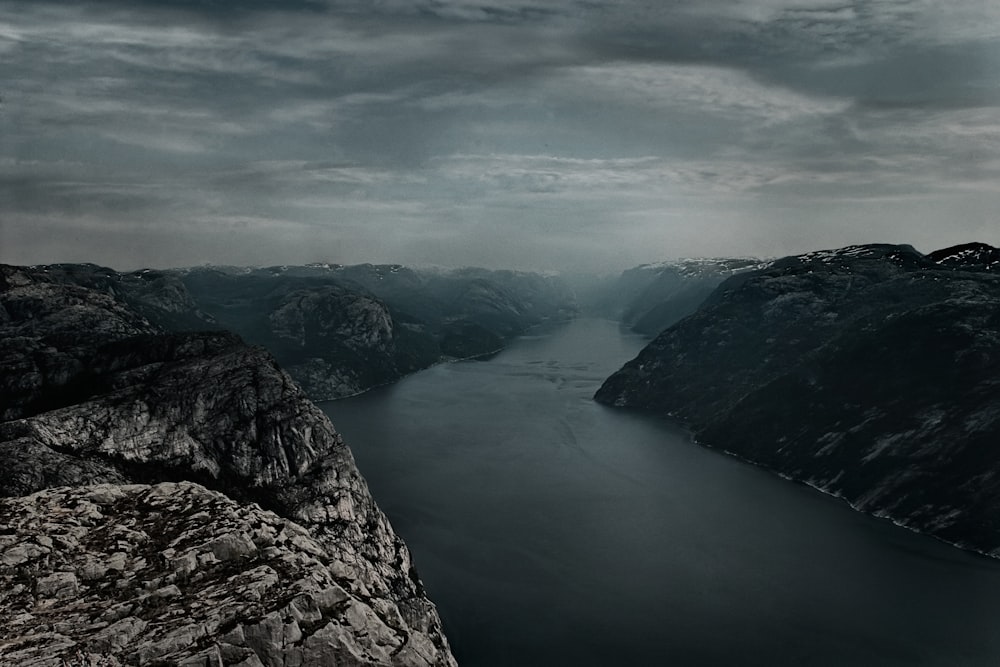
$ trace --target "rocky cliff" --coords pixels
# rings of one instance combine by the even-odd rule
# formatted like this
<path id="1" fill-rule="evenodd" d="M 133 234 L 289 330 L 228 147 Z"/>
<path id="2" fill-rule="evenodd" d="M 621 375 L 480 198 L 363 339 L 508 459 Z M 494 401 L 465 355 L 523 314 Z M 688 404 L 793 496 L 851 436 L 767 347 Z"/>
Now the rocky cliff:
<path id="1" fill-rule="evenodd" d="M 92 264 L 56 264 L 37 267 L 34 273 L 39 279 L 49 283 L 72 285 L 83 287 L 106 294 L 119 301 L 157 327 L 168 330 L 196 330 L 219 329 L 219 325 L 211 315 L 201 309 L 176 272 L 146 269 L 129 272 L 121 272 Z"/>
<path id="2" fill-rule="evenodd" d="M 80 487 L 97 484 L 124 485 L 192 481 L 212 491 L 189 485 L 123 490 L 130 500 L 112 500 L 112 511 L 94 510 L 94 531 L 136 521 L 139 547 L 111 539 L 70 544 L 54 553 L 44 534 L 30 562 L 22 560 L 17 522 L 4 522 L 2 574 L 25 588 L 0 602 L 5 617 L 25 619 L 0 639 L 0 655 L 25 650 L 11 665 L 37 659 L 48 665 L 95 647 L 67 629 L 76 621 L 109 625 L 126 619 L 137 639 L 123 648 L 109 645 L 105 652 L 124 664 L 143 664 L 181 648 L 181 634 L 209 653 L 192 661 L 171 658 L 162 664 L 212 664 L 213 651 L 237 651 L 246 664 L 278 665 L 293 655 L 332 656 L 346 664 L 454 665 L 434 607 L 425 597 L 406 548 L 376 506 L 347 449 L 330 422 L 268 354 L 227 333 L 163 333 L 109 293 L 54 280 L 43 270 L 1 267 L 0 276 L 0 353 L 5 371 L 0 390 L 5 419 L 0 425 L 0 496 L 29 497 L 7 501 L 2 511 L 26 514 L 23 503 L 50 508 L 39 512 L 48 532 L 67 531 L 82 539 L 75 510 L 91 492 Z M 203 614 L 179 624 L 150 612 L 132 610 L 117 618 L 99 618 L 98 610 L 126 602 L 134 606 L 136 587 L 177 586 L 162 604 L 190 612 L 202 589 L 171 582 L 163 547 L 162 535 L 180 536 L 190 529 L 210 542 L 209 535 L 246 535 L 239 558 L 204 576 L 219 586 L 200 604 L 212 606 L 231 593 L 234 613 L 219 624 Z M 312 619 L 287 635 L 257 628 L 275 612 L 287 626 L 291 601 L 280 582 L 306 575 L 336 584 L 346 598 L 309 610 Z M 152 570 L 132 569 L 134 581 L 106 586 L 105 575 L 122 582 L 121 568 L 88 581 L 81 564 L 89 558 L 125 559 L 124 569 L 141 556 Z M 206 525 L 173 524 L 172 510 L 127 513 L 128 506 L 144 507 L 135 494 L 176 496 L 181 518 L 207 513 Z M 278 544 L 281 553 L 265 554 L 273 545 L 255 538 L 257 527 L 283 521 L 304 536 L 298 543 Z M 245 583 L 240 574 L 270 567 L 278 578 L 260 589 L 256 607 L 246 602 L 256 594 L 218 582 Z M 314 557 L 321 569 L 280 570 L 282 561 Z M 270 640 L 232 641 L 237 626 L 270 636 Z M 39 654 L 33 642 L 41 635 L 56 636 Z M 151 653 L 136 652 L 134 647 L 149 644 Z"/>
<path id="3" fill-rule="evenodd" d="M 0 629 L 0 664 L 21 667 L 57 666 L 63 663 L 118 665 L 250 666 L 431 664 L 435 647 L 409 643 L 370 606 L 342 586 L 343 578 L 330 564 L 329 550 L 303 527 L 255 505 L 241 505 L 222 494 L 189 482 L 152 485 L 103 485 L 52 488 L 25 497 L 0 499 L 0 603 L 7 613 Z"/>
<path id="4" fill-rule="evenodd" d="M 602 386 L 595 397 L 601 402 L 665 413 L 689 424 L 699 440 L 846 499 L 857 508 L 971 549 L 1000 556 L 1000 407 L 1000 267 L 997 250 L 979 243 L 923 255 L 909 246 L 869 245 L 790 257 L 725 281 L 696 312 L 668 329 Z"/>
<path id="5" fill-rule="evenodd" d="M 418 271 L 397 265 L 322 265 L 295 267 L 280 266 L 259 269 L 211 268 L 192 269 L 178 274 L 201 309 L 248 340 L 268 348 L 315 400 L 339 398 L 399 379 L 405 375 L 444 360 L 483 355 L 497 350 L 510 338 L 543 321 L 567 317 L 575 311 L 572 295 L 555 280 L 538 274 L 472 269 L 452 271 Z"/>

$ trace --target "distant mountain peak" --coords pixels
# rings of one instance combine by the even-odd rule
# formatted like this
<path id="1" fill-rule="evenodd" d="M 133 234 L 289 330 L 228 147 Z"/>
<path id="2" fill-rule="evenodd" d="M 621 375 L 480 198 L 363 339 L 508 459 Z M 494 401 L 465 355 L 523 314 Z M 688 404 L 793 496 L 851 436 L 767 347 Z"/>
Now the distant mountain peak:
<path id="1" fill-rule="evenodd" d="M 903 255 L 921 256 L 922 254 L 909 244 L 859 244 L 846 246 L 841 248 L 813 251 L 794 256 L 802 261 L 817 261 L 824 262 L 839 261 L 845 259 L 880 259 L 887 258 L 891 259 Z"/>
<path id="2" fill-rule="evenodd" d="M 1000 271 L 1000 249 L 981 242 L 970 242 L 932 252 L 927 257 L 932 261 L 943 266 L 956 268 L 981 269 L 992 271 Z"/>
<path id="3" fill-rule="evenodd" d="M 905 270 L 911 270 L 934 267 L 925 255 L 908 244 L 878 244 L 859 244 L 833 249 L 818 250 L 776 259 L 765 269 L 796 273 L 803 271 L 811 272 L 817 270 L 838 272 L 845 270 L 849 272 L 861 267 L 872 267 L 889 265 Z"/>

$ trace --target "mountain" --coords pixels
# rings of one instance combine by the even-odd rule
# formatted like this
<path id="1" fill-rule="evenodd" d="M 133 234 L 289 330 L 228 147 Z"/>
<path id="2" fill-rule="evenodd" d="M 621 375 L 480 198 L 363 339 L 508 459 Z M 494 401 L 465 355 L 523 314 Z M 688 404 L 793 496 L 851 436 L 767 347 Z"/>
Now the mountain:
<path id="1" fill-rule="evenodd" d="M 339 664 L 454 665 L 435 607 L 426 598 L 407 550 L 373 500 L 349 450 L 329 421 L 266 351 L 225 332 L 167 333 L 134 310 L 122 290 L 68 283 L 61 272 L 50 269 L 0 266 L 0 360 L 5 371 L 0 384 L 0 457 L 0 517 L 0 612 L 8 620 L 0 635 L 0 665 L 61 664 L 80 653 L 101 656 L 109 664 L 212 664 L 215 655 L 244 656 L 246 665 L 293 665 L 304 654 Z"/>
<path id="2" fill-rule="evenodd" d="M 56 264 L 36 267 L 36 274 L 43 277 L 48 282 L 83 287 L 104 293 L 121 302 L 159 328 L 170 330 L 196 330 L 221 329 L 215 319 L 200 308 L 176 272 L 147 269 L 130 272 L 120 272 L 92 264 Z"/>
<path id="3" fill-rule="evenodd" d="M 637 287 L 641 286 L 625 303 L 620 319 L 634 331 L 652 336 L 695 311 L 723 280 L 739 272 L 759 267 L 762 263 L 757 259 L 740 258 L 725 258 L 721 259 L 690 259 L 669 263 L 641 266 L 624 272 L 620 281 L 623 285 Z"/>
<path id="4" fill-rule="evenodd" d="M 222 494 L 189 482 L 148 485 L 100 485 L 47 489 L 26 497 L 0 499 L 0 518 L 7 530 L 0 537 L 3 564 L 0 568 L 0 606 L 10 612 L 0 628 L 0 664 L 24 667 L 65 664 L 247 665 L 428 664 L 415 646 L 407 647 L 370 606 L 342 586 L 343 578 L 327 560 L 328 549 L 300 525 L 253 505 L 241 505 Z M 42 626 L 53 630 L 30 634 Z"/>
<path id="5" fill-rule="evenodd" d="M 865 245 L 788 257 L 725 280 L 696 312 L 666 330 L 600 387 L 595 399 L 607 404 L 655 411 L 688 423 L 698 440 L 845 499 L 857 508 L 970 549 L 1000 556 L 1000 406 L 1000 266 L 996 248 L 971 243 L 925 255 L 905 245 Z"/>
<path id="6" fill-rule="evenodd" d="M 477 269 L 446 271 L 420 271 L 397 265 L 364 265 L 348 266 L 322 264 L 299 267 L 278 266 L 260 269 L 218 268 L 190 269 L 177 274 L 199 307 L 225 327 L 270 350 L 314 400 L 340 398 L 380 385 L 444 360 L 485 355 L 501 348 L 507 340 L 544 321 L 567 318 L 577 311 L 572 295 L 557 279 L 537 274 Z"/>
<path id="7" fill-rule="evenodd" d="M 596 314 L 618 320 L 637 333 L 653 336 L 696 310 L 699 306 L 723 280 L 737 273 L 763 266 L 760 260 L 748 258 L 717 258 L 713 259 L 686 259 L 638 266 L 625 271 L 617 277 L 596 281 L 592 278 L 578 277 L 576 283 L 588 310 Z"/>

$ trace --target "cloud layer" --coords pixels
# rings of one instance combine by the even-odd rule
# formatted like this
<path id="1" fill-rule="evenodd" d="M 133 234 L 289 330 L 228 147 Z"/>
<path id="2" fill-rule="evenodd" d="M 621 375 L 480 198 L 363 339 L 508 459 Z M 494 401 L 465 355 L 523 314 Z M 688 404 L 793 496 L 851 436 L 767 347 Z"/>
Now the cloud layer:
<path id="1" fill-rule="evenodd" d="M 708 0 L 701 2 L 532 0 L 498 3 L 485 0 L 57 2 L 34 0 L 0 6 L 0 262 L 92 261 L 123 267 L 232 263 L 388 261 L 546 268 L 611 268 L 677 256 L 731 254 L 775 255 L 855 242 L 906 241 L 926 250 L 974 239 L 1000 244 L 994 213 L 1000 200 L 1000 4 L 969 0 L 942 5 L 913 0 Z"/>

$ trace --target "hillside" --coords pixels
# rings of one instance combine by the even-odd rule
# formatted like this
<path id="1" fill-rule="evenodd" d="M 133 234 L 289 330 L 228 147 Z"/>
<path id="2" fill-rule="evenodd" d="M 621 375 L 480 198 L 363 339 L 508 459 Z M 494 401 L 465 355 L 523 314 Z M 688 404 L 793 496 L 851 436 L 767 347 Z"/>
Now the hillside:
<path id="1" fill-rule="evenodd" d="M 725 281 L 695 313 L 666 330 L 603 385 L 595 397 L 603 403 L 664 413 L 689 425 L 700 441 L 846 499 L 855 507 L 965 547 L 1000 556 L 1000 402 L 1000 267 L 996 248 L 971 243 L 925 255 L 908 246 L 879 245 L 857 246 L 785 258 Z"/>

